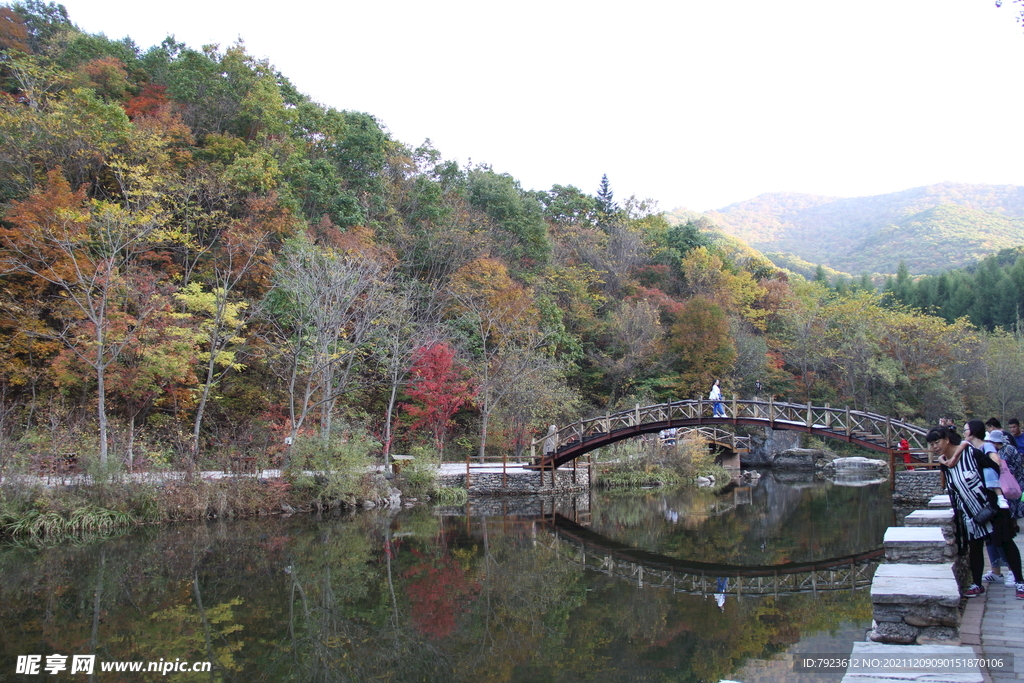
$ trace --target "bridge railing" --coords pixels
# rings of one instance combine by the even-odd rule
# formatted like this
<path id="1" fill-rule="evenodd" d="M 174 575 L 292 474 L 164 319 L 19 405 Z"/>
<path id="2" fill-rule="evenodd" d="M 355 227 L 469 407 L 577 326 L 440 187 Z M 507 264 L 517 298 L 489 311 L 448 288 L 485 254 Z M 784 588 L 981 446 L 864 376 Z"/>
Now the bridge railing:
<path id="1" fill-rule="evenodd" d="M 639 403 L 632 409 L 581 420 L 561 427 L 555 433 L 533 440 L 530 450 L 535 454 L 539 446 L 545 455 L 596 438 L 611 435 L 622 430 L 636 431 L 640 426 L 658 424 L 659 428 L 672 427 L 674 422 L 692 422 L 762 424 L 769 427 L 792 428 L 796 427 L 872 444 L 883 449 L 893 449 L 900 438 L 907 438 L 913 451 L 926 452 L 924 428 L 879 414 L 842 408 L 785 402 L 739 399 L 733 397 L 731 401 L 723 401 L 726 416 L 715 416 L 713 412 L 714 402 L 704 399 L 674 401 L 640 407 Z"/>

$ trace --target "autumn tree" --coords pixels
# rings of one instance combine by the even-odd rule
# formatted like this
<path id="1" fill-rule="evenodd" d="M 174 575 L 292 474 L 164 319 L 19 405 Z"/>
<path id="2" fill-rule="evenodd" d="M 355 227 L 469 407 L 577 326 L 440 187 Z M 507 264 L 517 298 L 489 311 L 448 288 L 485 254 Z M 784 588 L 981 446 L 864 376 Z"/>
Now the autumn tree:
<path id="1" fill-rule="evenodd" d="M 203 421 L 212 391 L 228 372 L 245 369 L 239 358 L 245 350 L 243 330 L 256 309 L 242 298 L 243 290 L 269 275 L 272 261 L 273 227 L 283 219 L 274 215 L 263 201 L 251 200 L 245 215 L 217 232 L 215 239 L 208 244 L 197 244 L 193 261 L 201 267 L 205 287 L 200 281 L 190 281 L 177 295 L 178 300 L 197 320 L 201 349 L 197 357 L 202 365 L 199 373 L 202 380 L 199 399 L 193 423 L 191 451 L 198 454 Z"/>
<path id="2" fill-rule="evenodd" d="M 624 302 L 620 308 L 607 316 L 603 337 L 604 341 L 599 354 L 596 349 L 590 353 L 590 360 L 601 368 L 610 391 L 606 407 L 612 408 L 620 396 L 626 392 L 641 373 L 649 373 L 661 364 L 661 355 L 664 351 L 663 340 L 666 335 L 661 323 L 660 313 L 653 303 L 643 299 Z"/>
<path id="3" fill-rule="evenodd" d="M 318 246 L 301 237 L 292 242 L 281 256 L 274 275 L 275 286 L 268 300 L 268 312 L 276 329 L 275 340 L 284 363 L 289 399 L 290 432 L 293 441 L 313 411 L 319 412 L 321 439 L 329 438 L 334 407 L 337 401 L 349 388 L 349 380 L 372 330 L 375 317 L 379 311 L 391 266 L 377 258 L 370 247 L 345 249 Z"/>
<path id="4" fill-rule="evenodd" d="M 444 342 L 436 342 L 417 349 L 414 354 L 410 381 L 405 393 L 416 403 L 403 404 L 404 411 L 413 419 L 412 428 L 426 427 L 432 432 L 439 462 L 443 462 L 443 454 L 446 437 L 452 425 L 452 417 L 463 407 L 472 404 L 477 394 L 477 388 L 466 369 L 456 358 L 456 350 Z"/>
<path id="5" fill-rule="evenodd" d="M 372 346 L 374 355 L 381 368 L 387 390 L 387 399 L 382 436 L 384 463 L 389 468 L 393 433 L 394 412 L 399 392 L 406 384 L 416 359 L 424 350 L 438 343 L 443 333 L 437 323 L 430 314 L 429 305 L 426 311 L 420 310 L 418 303 L 420 299 L 412 283 L 406 282 L 385 295 L 372 335 Z"/>
<path id="6" fill-rule="evenodd" d="M 495 259 L 483 258 L 468 264 L 454 274 L 450 290 L 453 300 L 452 312 L 470 333 L 475 357 L 474 369 L 479 389 L 478 406 L 481 413 L 480 441 L 478 457 L 483 462 L 486 449 L 489 419 L 510 391 L 510 378 L 535 372 L 538 366 L 531 361 L 545 344 L 545 335 L 538 325 L 538 316 L 531 291 L 512 280 L 503 264 Z"/>
<path id="7" fill-rule="evenodd" d="M 511 437 L 511 445 L 516 459 L 520 460 L 539 426 L 555 422 L 561 423 L 578 418 L 582 407 L 579 394 L 568 385 L 564 366 L 542 351 L 536 350 L 527 353 L 521 360 L 524 373 L 509 376 L 504 399 L 498 410 L 499 416 L 504 419 L 507 431 Z"/>
<path id="8" fill-rule="evenodd" d="M 93 371 L 97 387 L 97 412 L 100 440 L 100 464 L 106 465 L 108 453 L 107 373 L 148 324 L 148 318 L 159 307 L 159 297 L 138 295 L 153 290 L 141 261 L 160 226 L 160 213 L 143 201 L 133 207 L 98 201 L 87 201 L 82 192 L 74 193 L 60 174 L 55 171 L 49 175 L 47 185 L 22 202 L 14 202 L 6 218 L 11 227 L 0 228 L 1 264 L 5 274 L 25 274 L 47 285 L 48 311 L 59 323 L 50 334 Z"/>
<path id="9" fill-rule="evenodd" d="M 736 350 L 730 335 L 729 321 L 724 310 L 717 304 L 701 296 L 695 296 L 685 302 L 676 314 L 668 334 L 667 343 L 671 356 L 671 367 L 677 372 L 670 380 L 677 397 L 704 396 L 714 380 L 728 374 L 736 357 Z"/>
<path id="10" fill-rule="evenodd" d="M 1002 331 L 998 331 L 987 336 L 984 341 L 984 354 L 986 374 L 985 381 L 987 403 L 992 413 L 1001 417 L 1004 422 L 1010 418 L 1018 416 L 1024 409 L 1024 398 L 1021 394 L 1021 388 L 1024 384 L 1024 340 L 1020 335 Z"/>
<path id="11" fill-rule="evenodd" d="M 153 277 L 135 277 L 132 288 L 123 295 L 129 310 L 151 310 L 145 325 L 136 325 L 132 339 L 105 369 L 104 385 L 117 413 L 125 418 L 127 435 L 124 455 L 129 471 L 134 469 L 136 440 L 139 424 L 152 409 L 157 408 L 164 410 L 175 420 L 184 419 L 193 402 L 197 383 L 193 363 L 198 350 L 198 338 L 189 316 L 175 311 L 166 285 L 161 286 Z M 90 369 L 95 376 L 95 369 L 70 349 L 65 349 L 54 362 L 53 368 L 57 385 L 65 389 L 89 385 Z M 120 319 L 115 319 L 117 325 L 123 324 Z"/>

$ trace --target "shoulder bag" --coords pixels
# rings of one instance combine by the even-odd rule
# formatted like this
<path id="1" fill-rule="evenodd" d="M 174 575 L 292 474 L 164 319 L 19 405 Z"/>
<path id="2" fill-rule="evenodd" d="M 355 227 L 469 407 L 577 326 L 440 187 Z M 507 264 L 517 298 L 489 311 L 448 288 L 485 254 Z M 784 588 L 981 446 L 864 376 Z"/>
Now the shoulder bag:
<path id="1" fill-rule="evenodd" d="M 979 526 L 983 526 L 992 520 L 998 512 L 998 509 L 993 501 L 994 496 L 988 488 L 984 488 L 986 495 L 986 503 L 984 507 L 972 517 L 972 521 Z M 984 476 L 981 470 L 983 466 L 979 460 L 979 456 L 987 458 L 989 456 L 970 444 L 963 455 L 970 455 L 973 459 L 976 470 L 982 482 L 984 482 Z"/>
<path id="2" fill-rule="evenodd" d="M 1000 458 L 1000 466 L 999 483 L 1004 496 L 1008 500 L 1019 500 L 1022 494 L 1022 490 L 1020 485 L 1009 469 L 1005 459 Z"/>
<path id="3" fill-rule="evenodd" d="M 985 506 L 978 513 L 973 516 L 972 520 L 977 526 L 982 526 L 989 522 L 994 518 L 998 511 L 998 508 L 990 501 L 988 501 Z"/>

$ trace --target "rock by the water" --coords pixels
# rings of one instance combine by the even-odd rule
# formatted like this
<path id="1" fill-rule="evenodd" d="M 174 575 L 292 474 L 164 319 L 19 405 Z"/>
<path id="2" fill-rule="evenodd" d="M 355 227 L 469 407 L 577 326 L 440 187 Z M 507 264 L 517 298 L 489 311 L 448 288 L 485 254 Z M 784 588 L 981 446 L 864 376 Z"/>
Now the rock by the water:
<path id="1" fill-rule="evenodd" d="M 854 471 L 877 472 L 884 471 L 887 467 L 887 463 L 883 460 L 857 456 L 855 457 L 846 457 L 834 459 L 829 465 L 838 472 Z"/>
<path id="2" fill-rule="evenodd" d="M 819 457 L 823 457 L 823 452 L 816 449 L 792 448 L 777 454 L 770 465 L 774 468 L 789 469 L 814 469 L 817 461 Z"/>

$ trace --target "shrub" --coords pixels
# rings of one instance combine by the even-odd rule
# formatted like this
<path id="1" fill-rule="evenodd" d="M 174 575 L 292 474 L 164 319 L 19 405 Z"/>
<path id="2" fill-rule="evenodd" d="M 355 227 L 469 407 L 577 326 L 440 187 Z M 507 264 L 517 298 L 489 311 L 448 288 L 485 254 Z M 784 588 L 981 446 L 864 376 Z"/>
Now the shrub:
<path id="1" fill-rule="evenodd" d="M 308 491 L 316 500 L 326 503 L 358 497 L 367 498 L 372 497 L 377 487 L 372 453 L 380 448 L 380 444 L 363 427 L 355 427 L 342 423 L 333 431 L 331 436 L 326 442 L 320 439 L 302 440 L 293 447 L 291 465 L 287 474 L 293 486 L 300 491 Z"/>
<path id="2" fill-rule="evenodd" d="M 399 476 L 395 479 L 395 483 L 405 496 L 415 498 L 426 498 L 439 489 L 439 472 L 436 465 L 422 458 L 417 457 L 401 469 Z"/>

